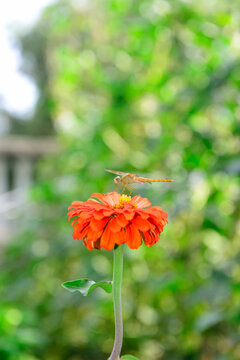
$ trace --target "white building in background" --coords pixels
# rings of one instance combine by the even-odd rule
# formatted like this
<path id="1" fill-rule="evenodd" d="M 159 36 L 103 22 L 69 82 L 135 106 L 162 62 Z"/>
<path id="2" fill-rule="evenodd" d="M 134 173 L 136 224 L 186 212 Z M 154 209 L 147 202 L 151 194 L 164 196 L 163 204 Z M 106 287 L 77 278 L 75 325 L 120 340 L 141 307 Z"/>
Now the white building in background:
<path id="1" fill-rule="evenodd" d="M 0 127 L 0 133 L 2 129 L 2 134 L 0 137 L 0 242 L 5 242 L 14 231 L 14 223 L 17 224 L 17 219 L 20 218 L 27 206 L 27 193 L 35 179 L 34 177 L 37 160 L 42 157 L 52 153 L 56 151 L 56 142 L 54 138 L 46 137 L 35 137 L 15 135 L 3 135 L 3 127 L 6 131 L 6 124 L 3 126 L 3 121 Z"/>

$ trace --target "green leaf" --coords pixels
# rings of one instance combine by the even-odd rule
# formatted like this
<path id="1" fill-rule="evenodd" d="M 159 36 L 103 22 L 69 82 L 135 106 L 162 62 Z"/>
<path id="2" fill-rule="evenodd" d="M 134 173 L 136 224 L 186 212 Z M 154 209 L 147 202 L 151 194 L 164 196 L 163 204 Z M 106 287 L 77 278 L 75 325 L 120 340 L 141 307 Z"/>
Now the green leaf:
<path id="1" fill-rule="evenodd" d="M 121 360 L 139 360 L 139 359 L 131 355 L 123 355 L 121 358 Z"/>
<path id="2" fill-rule="evenodd" d="M 63 283 L 62 286 L 66 289 L 71 292 L 79 291 L 83 296 L 86 296 L 95 289 L 99 287 L 103 289 L 106 293 L 111 293 L 112 291 L 112 282 L 110 281 L 105 281 L 95 282 L 91 280 L 85 279 L 77 279 L 79 280 L 68 281 Z"/>

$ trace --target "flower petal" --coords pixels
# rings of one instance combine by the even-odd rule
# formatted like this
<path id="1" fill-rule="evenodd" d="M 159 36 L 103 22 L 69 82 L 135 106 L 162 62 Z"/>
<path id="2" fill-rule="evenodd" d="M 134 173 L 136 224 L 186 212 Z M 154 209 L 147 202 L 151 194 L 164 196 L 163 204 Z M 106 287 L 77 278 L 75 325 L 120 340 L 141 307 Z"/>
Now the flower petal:
<path id="1" fill-rule="evenodd" d="M 106 194 L 106 196 L 105 200 L 108 204 L 109 206 L 113 206 L 119 203 L 119 194 L 115 192 L 111 192 L 113 193 Z"/>
<path id="2" fill-rule="evenodd" d="M 87 221 L 82 224 L 78 224 L 78 223 L 74 225 L 74 227 L 73 238 L 76 239 L 80 240 L 84 238 L 88 231 L 89 226 L 89 222 Z"/>
<path id="3" fill-rule="evenodd" d="M 93 250 L 94 246 L 95 243 L 92 241 L 88 239 L 84 239 L 83 242 L 83 243 L 87 248 L 89 250 Z"/>
<path id="4" fill-rule="evenodd" d="M 94 219 L 96 218 L 94 217 L 93 216 L 90 222 L 90 226 L 93 231 L 101 231 L 99 230 L 103 231 L 104 228 L 109 219 L 107 218 L 102 219 L 98 220 Z"/>
<path id="5" fill-rule="evenodd" d="M 121 229 L 121 227 L 117 221 L 116 217 L 111 220 L 110 221 L 108 225 L 109 228 L 110 226 L 111 231 L 115 233 L 120 231 Z"/>
<path id="6" fill-rule="evenodd" d="M 88 210 L 88 212 L 86 211 L 87 212 L 82 212 L 79 214 L 79 218 L 83 219 L 87 219 L 91 218 L 92 215 L 91 214 Z"/>
<path id="7" fill-rule="evenodd" d="M 141 208 L 150 207 L 151 205 L 150 201 L 146 198 L 139 198 L 135 200 L 135 205 L 138 207 L 136 208 Z"/>
<path id="8" fill-rule="evenodd" d="M 149 232 L 145 232 L 144 234 L 143 232 L 144 243 L 147 244 L 145 245 L 149 247 L 153 245 L 152 242 L 152 238 Z"/>
<path id="9" fill-rule="evenodd" d="M 150 215 L 149 214 L 147 210 L 148 209 L 140 209 L 136 211 L 137 214 L 141 216 L 141 218 L 146 219 L 148 219 Z"/>
<path id="10" fill-rule="evenodd" d="M 107 211 L 103 211 L 104 216 L 109 217 L 115 212 L 112 210 L 105 210 Z"/>
<path id="11" fill-rule="evenodd" d="M 114 238 L 111 235 L 112 233 L 109 227 L 107 226 L 104 231 L 101 238 L 100 242 L 100 246 L 103 248 L 104 248 L 109 251 L 113 249 L 115 244 L 114 242 Z"/>
<path id="12" fill-rule="evenodd" d="M 94 193 L 90 196 L 93 197 L 94 197 L 99 200 L 104 204 L 109 206 L 110 207 L 115 205 L 118 204 L 119 200 L 119 194 L 117 192 L 114 192 L 105 194 L 98 193 Z"/>
<path id="13" fill-rule="evenodd" d="M 137 200 L 138 202 L 138 199 L 141 199 L 140 195 L 138 195 L 134 196 L 131 200 L 131 203 L 136 203 Z"/>
<path id="14" fill-rule="evenodd" d="M 111 234 L 111 236 L 113 239 L 114 243 L 118 245 L 122 244 L 126 242 L 126 234 L 124 230 L 122 229 L 121 231 L 117 232 Z"/>
<path id="15" fill-rule="evenodd" d="M 79 207 L 77 206 L 81 205 L 85 203 L 82 201 L 73 201 L 71 206 L 68 208 L 73 207 Z"/>
<path id="16" fill-rule="evenodd" d="M 100 220 L 104 218 L 105 216 L 103 213 L 103 211 L 95 211 L 94 213 L 93 211 L 93 216 L 96 220 Z"/>
<path id="17" fill-rule="evenodd" d="M 140 231 L 144 232 L 150 230 L 152 227 L 151 223 L 147 220 L 139 216 L 135 217 L 132 221 L 132 224 L 137 227 Z"/>
<path id="18" fill-rule="evenodd" d="M 128 220 L 132 220 L 135 215 L 135 211 L 124 211 L 123 214 L 127 221 Z"/>
<path id="19" fill-rule="evenodd" d="M 104 194 L 98 193 L 94 193 L 90 196 L 93 197 L 101 201 L 103 204 L 108 205 L 108 202 L 106 200 L 106 195 Z"/>
<path id="20" fill-rule="evenodd" d="M 123 214 L 119 214 L 118 216 L 117 214 L 116 220 L 121 227 L 125 227 L 128 223 L 129 222 L 125 217 Z"/>
<path id="21" fill-rule="evenodd" d="M 138 249 L 142 242 L 142 238 L 141 235 L 136 227 L 132 224 L 126 227 L 126 231 L 127 243 L 129 247 L 129 248 L 134 249 Z"/>
<path id="22" fill-rule="evenodd" d="M 89 229 L 87 233 L 88 240 L 91 241 L 95 242 L 101 235 L 103 230 L 97 231 L 92 230 L 90 226 Z"/>

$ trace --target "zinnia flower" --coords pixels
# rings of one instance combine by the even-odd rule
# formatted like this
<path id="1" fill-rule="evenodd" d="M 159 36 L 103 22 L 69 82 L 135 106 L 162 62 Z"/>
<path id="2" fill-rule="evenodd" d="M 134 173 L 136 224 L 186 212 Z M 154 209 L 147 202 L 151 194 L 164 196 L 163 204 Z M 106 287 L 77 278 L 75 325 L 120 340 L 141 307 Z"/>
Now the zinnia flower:
<path id="1" fill-rule="evenodd" d="M 72 223 L 74 229 L 73 236 L 74 239 L 82 240 L 88 250 L 105 248 L 107 250 L 112 250 L 115 245 L 119 245 L 125 243 L 132 249 L 137 249 L 143 242 L 149 247 L 153 245 L 158 241 L 163 228 L 167 223 L 167 213 L 163 211 L 160 207 L 156 206 L 151 207 L 151 204 L 147 198 L 142 198 L 138 195 L 133 197 L 125 195 L 121 195 L 115 192 L 105 194 L 93 193 L 88 201 L 74 201 L 70 207 L 68 215 L 69 219 L 75 218 Z"/>

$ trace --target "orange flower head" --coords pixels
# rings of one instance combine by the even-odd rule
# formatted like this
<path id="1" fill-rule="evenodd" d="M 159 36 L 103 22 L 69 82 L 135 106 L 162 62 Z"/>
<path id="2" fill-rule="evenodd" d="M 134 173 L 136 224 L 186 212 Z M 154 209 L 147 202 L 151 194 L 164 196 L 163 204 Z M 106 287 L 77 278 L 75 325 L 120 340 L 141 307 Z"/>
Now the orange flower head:
<path id="1" fill-rule="evenodd" d="M 75 218 L 72 223 L 74 229 L 73 234 L 74 239 L 82 240 L 88 250 L 105 248 L 107 250 L 112 250 L 115 245 L 119 245 L 125 243 L 132 249 L 137 249 L 143 242 L 149 247 L 153 245 L 158 241 L 163 228 L 167 223 L 167 213 L 157 206 L 152 206 L 147 198 L 142 198 L 138 195 L 133 197 L 125 195 L 121 195 L 116 192 L 105 194 L 93 193 L 88 201 L 74 201 L 69 208 L 68 216 L 69 220 Z"/>

